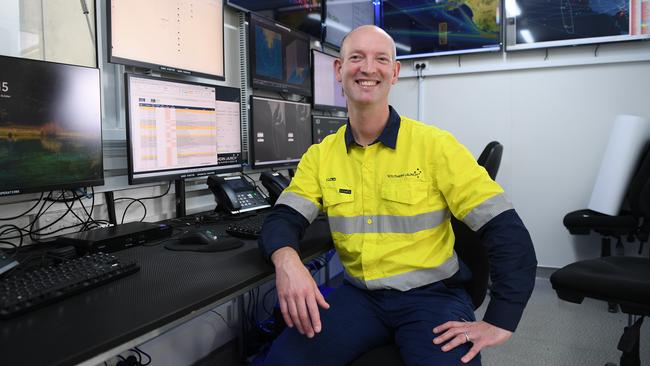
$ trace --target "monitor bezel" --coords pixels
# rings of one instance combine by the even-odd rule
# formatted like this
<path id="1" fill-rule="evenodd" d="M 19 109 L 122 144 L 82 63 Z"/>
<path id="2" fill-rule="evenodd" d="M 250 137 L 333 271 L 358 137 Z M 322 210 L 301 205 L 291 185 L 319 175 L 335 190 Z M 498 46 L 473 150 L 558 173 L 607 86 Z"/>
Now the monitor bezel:
<path id="1" fill-rule="evenodd" d="M 650 33 L 646 34 L 633 35 L 629 34 L 625 35 L 617 35 L 581 38 L 576 38 L 561 40 L 516 44 L 516 34 L 514 35 L 515 43 L 509 46 L 509 41 L 512 37 L 508 37 L 508 32 L 510 27 L 516 27 L 516 20 L 517 16 L 511 16 L 506 18 L 505 17 L 504 42 L 504 48 L 506 52 L 545 48 L 551 48 L 568 47 L 608 43 L 625 42 L 650 41 Z M 508 6 L 509 2 L 504 2 L 504 14 L 508 14 Z M 511 21 L 515 23 L 511 26 L 510 23 Z"/>
<path id="2" fill-rule="evenodd" d="M 339 120 L 345 121 L 346 125 L 348 121 L 348 117 L 331 116 L 321 115 L 316 115 L 312 114 L 311 118 L 312 128 L 312 144 L 317 144 L 320 142 L 316 142 L 315 134 L 314 129 L 315 119 L 318 118 L 334 119 Z"/>
<path id="3" fill-rule="evenodd" d="M 497 0 L 498 8 L 498 13 L 501 20 L 501 24 L 498 24 L 499 33 L 497 37 L 497 44 L 485 47 L 448 51 L 438 51 L 404 55 L 396 55 L 396 60 L 402 60 L 420 58 L 436 57 L 443 56 L 456 55 L 497 52 L 501 52 L 504 48 L 504 34 L 503 19 L 504 9 L 503 1 Z M 379 26 L 384 30 L 384 7 L 385 3 L 383 0 L 380 6 L 381 8 L 379 12 L 381 15 L 379 22 Z M 390 33 L 386 29 L 386 33 Z"/>
<path id="4" fill-rule="evenodd" d="M 125 103 L 126 125 L 127 159 L 128 181 L 130 185 L 145 183 L 178 180 L 206 176 L 216 174 L 220 174 L 243 171 L 243 147 L 241 123 L 241 111 L 240 90 L 236 88 L 222 86 L 197 82 L 130 73 L 125 73 Z M 133 168 L 133 149 L 131 131 L 131 113 L 129 100 L 130 98 L 131 78 L 149 79 L 159 81 L 193 85 L 215 88 L 215 97 L 219 97 L 219 89 L 232 99 L 225 100 L 217 99 L 214 100 L 239 103 L 240 107 L 240 155 L 238 163 L 224 166 L 216 165 L 211 165 L 195 168 L 181 168 L 165 169 L 136 173 Z"/>
<path id="5" fill-rule="evenodd" d="M 312 107 L 314 110 L 327 111 L 340 111 L 347 112 L 347 97 L 346 100 L 346 106 L 344 107 L 336 106 L 332 105 L 316 104 L 316 83 L 315 60 L 315 53 L 320 53 L 333 58 L 333 59 L 337 59 L 338 57 L 312 48 L 311 56 L 311 66 L 312 74 L 311 72 L 312 80 Z"/>
<path id="6" fill-rule="evenodd" d="M 307 105 L 310 109 L 310 119 L 313 114 L 310 103 L 301 102 L 260 96 L 251 95 L 249 100 L 250 104 L 249 133 L 249 165 L 254 169 L 259 169 L 283 167 L 296 167 L 301 159 L 295 159 L 279 162 L 264 163 L 260 164 L 255 162 L 255 144 L 254 117 L 255 109 L 253 106 L 253 100 L 256 99 L 269 100 L 282 103 L 289 103 Z M 313 143 L 313 131 L 310 132 L 310 147 Z M 312 125 L 310 122 L 310 129 Z"/>
<path id="7" fill-rule="evenodd" d="M 255 23 L 268 25 L 276 28 L 278 31 L 292 34 L 306 41 L 308 50 L 311 49 L 310 36 L 300 31 L 293 29 L 274 20 L 250 11 L 247 16 L 248 24 L 248 67 L 249 81 L 251 88 L 255 89 L 295 94 L 310 97 L 312 96 L 312 84 L 311 86 L 312 77 L 307 78 L 310 84 L 306 87 L 299 87 L 290 85 L 286 80 L 282 81 L 283 86 L 279 87 L 255 83 L 254 80 L 256 77 L 262 80 L 266 78 L 253 75 L 256 68 L 255 54 L 255 33 L 252 29 Z M 309 59 L 307 63 L 310 74 L 314 71 L 311 68 L 311 60 Z M 283 65 L 283 78 L 286 72 L 285 65 Z M 311 53 L 307 52 L 307 57 L 311 58 Z M 253 20 L 253 18 L 257 18 L 262 21 Z M 273 82 L 278 82 L 275 80 L 266 79 Z M 284 52 L 284 43 L 283 50 Z"/>
<path id="8" fill-rule="evenodd" d="M 100 155 L 99 159 L 101 166 L 101 177 L 96 179 L 90 179 L 77 181 L 68 183 L 56 184 L 49 184 L 41 185 L 25 188 L 21 187 L 0 191 L 0 197 L 32 193 L 46 192 L 49 191 L 101 186 L 105 184 L 103 144 L 103 137 L 102 100 L 102 86 L 101 73 L 99 68 L 82 65 L 42 60 L 11 56 L 0 55 L 0 58 L 13 59 L 19 62 L 36 63 L 42 63 L 75 68 L 90 69 L 95 70 L 99 88 L 98 92 L 99 98 L 99 134 Z"/>
<path id="9" fill-rule="evenodd" d="M 321 28 L 319 36 L 317 36 L 307 32 L 287 26 L 293 31 L 297 31 L 306 34 L 311 38 L 318 39 L 316 40 L 322 41 L 324 38 L 324 25 L 323 27 L 325 12 L 324 14 L 325 4 L 325 0 L 318 0 L 322 2 L 321 3 L 320 20 Z M 243 12 L 247 14 L 252 13 L 256 13 L 260 10 L 253 10 L 239 5 L 232 2 L 232 0 L 225 0 L 225 4 L 232 8 Z M 257 15 L 265 17 L 264 15 L 258 14 Z M 276 22 L 281 23 L 274 19 L 272 19 Z M 266 10 L 272 10 L 270 9 L 263 9 Z"/>
<path id="10" fill-rule="evenodd" d="M 107 48 L 108 62 L 110 63 L 143 68 L 173 75 L 182 75 L 199 77 L 217 80 L 220 81 L 225 81 L 226 70 L 225 51 L 225 30 L 224 21 L 225 13 L 224 0 L 222 0 L 221 9 L 222 15 L 221 19 L 222 41 L 222 65 L 223 75 L 216 75 L 199 71 L 179 68 L 169 65 L 161 65 L 138 60 L 129 59 L 116 56 L 113 55 L 112 46 L 112 23 L 111 2 L 114 0 L 109 0 L 106 7 L 107 19 Z"/>

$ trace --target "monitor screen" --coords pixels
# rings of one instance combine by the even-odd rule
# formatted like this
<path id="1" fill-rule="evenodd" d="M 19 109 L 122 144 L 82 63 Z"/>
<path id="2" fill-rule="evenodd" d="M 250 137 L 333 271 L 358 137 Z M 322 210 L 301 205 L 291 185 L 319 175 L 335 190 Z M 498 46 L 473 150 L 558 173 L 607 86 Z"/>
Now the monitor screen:
<path id="1" fill-rule="evenodd" d="M 131 184 L 146 182 L 179 179 L 241 170 L 241 158 L 242 154 L 239 93 L 239 89 L 126 74 L 127 94 L 127 136 L 128 146 L 129 180 Z"/>
<path id="2" fill-rule="evenodd" d="M 110 0 L 108 8 L 108 53 L 110 62 L 133 66 L 142 67 L 168 72 L 207 77 L 224 80 L 224 41 L 223 4 L 221 0 Z"/>
<path id="3" fill-rule="evenodd" d="M 320 40 L 322 35 L 322 0 L 227 0 L 227 4 L 236 8 L 247 11 L 252 11 L 264 16 L 275 20 L 293 29 L 304 32 Z"/>
<path id="4" fill-rule="evenodd" d="M 293 93 L 302 95 L 311 96 L 311 76 L 309 55 L 310 45 L 308 36 L 300 32 L 294 31 L 269 19 L 251 13 L 249 25 L 249 57 L 251 84 L 253 88 L 265 89 L 275 91 Z"/>
<path id="5" fill-rule="evenodd" d="M 493 51 L 499 51 L 501 46 L 500 36 L 501 32 L 500 17 L 500 0 L 470 1 L 436 0 L 383 0 L 383 7 L 382 27 L 395 39 L 398 58 L 404 59 L 409 58 Z"/>
<path id="6" fill-rule="evenodd" d="M 347 118 L 332 117 L 318 116 L 312 116 L 312 139 L 314 144 L 320 143 L 326 136 L 336 133 L 339 128 L 347 124 Z"/>
<path id="7" fill-rule="evenodd" d="M 524 49 L 541 48 L 645 39 L 650 38 L 650 6 L 647 1 L 631 0 L 599 1 L 564 0 L 549 0 L 542 2 L 534 0 L 506 0 L 505 4 L 506 10 L 506 51 Z"/>
<path id="8" fill-rule="evenodd" d="M 334 69 L 334 61 L 336 57 L 314 50 L 312 50 L 313 72 L 313 103 L 315 109 L 347 110 L 346 100 L 341 83 L 337 81 Z"/>
<path id="9" fill-rule="evenodd" d="M 252 97 L 251 108 L 251 123 L 250 127 L 252 152 L 251 163 L 254 168 L 290 165 L 296 165 L 312 143 L 310 114 L 311 114 L 310 104 L 257 97 Z"/>
<path id="10" fill-rule="evenodd" d="M 342 39 L 347 33 L 361 25 L 375 24 L 375 6 L 373 1 L 365 0 L 326 0 L 325 7 L 325 42 L 337 48 L 341 46 Z"/>
<path id="11" fill-rule="evenodd" d="M 103 169 L 100 98 L 100 76 L 99 69 L 18 58 L 0 56 L 0 196 L 58 189 L 103 185 Z"/>

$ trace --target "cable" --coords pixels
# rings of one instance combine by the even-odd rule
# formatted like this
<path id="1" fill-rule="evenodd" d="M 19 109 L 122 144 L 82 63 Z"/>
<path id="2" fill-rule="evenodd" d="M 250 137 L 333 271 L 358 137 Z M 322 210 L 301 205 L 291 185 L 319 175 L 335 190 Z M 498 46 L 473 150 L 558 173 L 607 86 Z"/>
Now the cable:
<path id="1" fill-rule="evenodd" d="M 25 215 L 35 208 L 40 203 L 43 198 L 45 192 L 41 192 L 41 194 L 40 196 L 34 205 L 26 211 L 16 216 L 12 217 L 4 218 L 0 218 L 0 221 L 7 221 L 17 219 Z"/>
<path id="2" fill-rule="evenodd" d="M 138 347 L 135 347 L 136 352 L 140 353 L 148 359 L 145 363 L 141 363 L 142 366 L 144 366 L 149 365 L 152 361 L 152 357 L 147 353 L 143 351 Z"/>
<path id="3" fill-rule="evenodd" d="M 137 202 L 141 204 L 144 210 L 144 215 L 139 221 L 143 221 L 146 217 L 147 213 L 147 209 L 145 204 L 141 200 L 147 200 L 160 198 L 168 194 L 171 188 L 172 182 L 170 181 L 167 188 L 165 192 L 159 195 L 155 196 L 148 197 L 135 199 L 135 198 L 126 197 L 116 198 L 114 201 L 116 202 L 122 200 L 129 200 L 133 201 L 129 203 L 125 209 L 122 216 L 121 223 L 122 224 L 124 223 L 125 217 L 129 207 L 134 203 Z"/>

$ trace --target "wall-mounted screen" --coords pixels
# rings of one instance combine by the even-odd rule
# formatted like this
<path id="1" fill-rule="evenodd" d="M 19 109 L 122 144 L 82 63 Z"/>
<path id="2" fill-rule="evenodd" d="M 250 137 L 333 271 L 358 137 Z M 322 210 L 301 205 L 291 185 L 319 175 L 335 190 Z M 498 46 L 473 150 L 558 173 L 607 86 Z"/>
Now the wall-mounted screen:
<path id="1" fill-rule="evenodd" d="M 337 81 L 334 69 L 334 61 L 336 57 L 312 49 L 313 73 L 313 104 L 315 109 L 328 110 L 347 110 L 346 100 L 341 83 Z"/>
<path id="2" fill-rule="evenodd" d="M 130 184 L 186 178 L 241 170 L 241 155 L 242 155 L 239 89 L 126 74 L 128 165 Z"/>
<path id="3" fill-rule="evenodd" d="M 367 0 L 326 0 L 325 5 L 325 34 L 324 41 L 328 44 L 338 48 L 341 46 L 342 39 L 347 33 L 361 25 L 375 24 L 375 2 Z"/>
<path id="4" fill-rule="evenodd" d="M 250 128 L 251 164 L 254 168 L 296 165 L 312 143 L 311 120 L 311 109 L 309 104 L 268 98 L 251 97 L 251 111 Z"/>
<path id="5" fill-rule="evenodd" d="M 309 55 L 310 45 L 308 36 L 300 32 L 292 30 L 272 20 L 251 13 L 249 24 L 249 58 L 251 85 L 255 88 L 311 96 L 311 76 Z"/>
<path id="6" fill-rule="evenodd" d="M 320 40 L 322 35 L 322 0 L 227 0 L 227 4 L 244 11 L 252 11 L 264 16 L 275 20 L 293 29 L 304 32 Z"/>
<path id="7" fill-rule="evenodd" d="M 382 12 L 382 26 L 395 40 L 398 58 L 405 59 L 410 58 L 493 51 L 499 51 L 501 46 L 500 0 L 468 0 L 464 1 L 444 0 L 384 0 Z"/>
<path id="8" fill-rule="evenodd" d="M 176 73 L 214 78 L 220 80 L 225 80 L 224 53 L 224 41 L 223 4 L 221 0 L 110 0 L 108 8 L 108 53 L 110 62 L 132 66 L 149 68 L 165 72 Z"/>
<path id="9" fill-rule="evenodd" d="M 339 128 L 347 124 L 347 118 L 336 117 L 316 116 L 312 116 L 312 140 L 314 144 L 320 143 L 328 135 L 336 133 Z"/>
<path id="10" fill-rule="evenodd" d="M 506 51 L 536 48 L 541 48 L 645 39 L 650 38 L 650 1 L 644 0 L 618 0 L 606 1 L 562 0 L 547 0 L 542 2 L 535 0 L 506 0 Z"/>
<path id="11" fill-rule="evenodd" d="M 103 169 L 100 96 L 100 74 L 98 69 L 10 57 L 0 56 L 0 195 L 6 195 L 99 185 L 103 184 Z"/>

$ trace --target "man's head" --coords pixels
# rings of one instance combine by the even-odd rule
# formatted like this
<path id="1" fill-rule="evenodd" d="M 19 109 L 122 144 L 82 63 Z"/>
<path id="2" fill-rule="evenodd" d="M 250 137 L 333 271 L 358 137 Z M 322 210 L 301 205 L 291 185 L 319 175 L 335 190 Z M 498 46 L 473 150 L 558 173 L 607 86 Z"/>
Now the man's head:
<path id="1" fill-rule="evenodd" d="M 341 45 L 340 58 L 334 62 L 337 80 L 341 82 L 347 97 L 349 107 L 379 104 L 388 105 L 388 95 L 391 85 L 397 81 L 401 64 L 395 60 L 396 51 L 393 39 L 383 29 L 370 25 L 366 25 L 357 28 L 346 35 Z"/>

